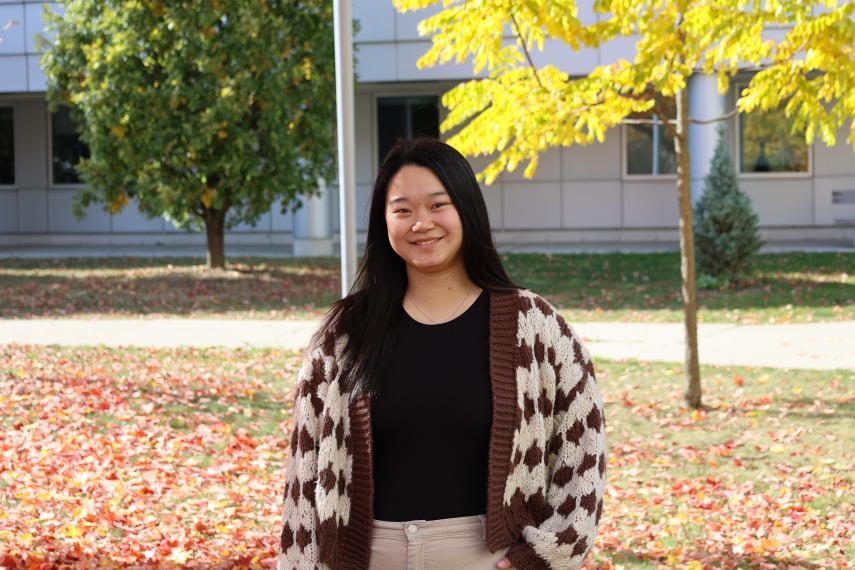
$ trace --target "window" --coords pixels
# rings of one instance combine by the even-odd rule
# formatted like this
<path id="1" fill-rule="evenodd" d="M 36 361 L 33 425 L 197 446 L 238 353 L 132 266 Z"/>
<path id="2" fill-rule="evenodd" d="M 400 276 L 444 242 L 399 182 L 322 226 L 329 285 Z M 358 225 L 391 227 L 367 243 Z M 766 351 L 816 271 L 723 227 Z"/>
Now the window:
<path id="1" fill-rule="evenodd" d="M 0 107 L 0 185 L 15 185 L 14 154 L 14 115 L 12 107 Z"/>
<path id="2" fill-rule="evenodd" d="M 378 160 L 381 162 L 396 141 L 400 138 L 410 138 L 421 135 L 439 137 L 439 109 L 437 96 L 397 96 L 395 97 L 378 97 Z"/>
<path id="3" fill-rule="evenodd" d="M 653 120 L 654 124 L 625 124 L 625 133 L 626 175 L 642 175 L 651 176 L 676 174 L 676 158 L 673 137 L 667 135 L 664 128 L 657 115 L 650 113 L 634 113 L 629 116 L 630 119 Z M 676 108 L 673 98 L 663 100 L 663 104 L 669 117 L 676 118 Z"/>
<path id="4" fill-rule="evenodd" d="M 738 114 L 739 131 L 739 161 L 741 173 L 781 172 L 808 172 L 808 149 L 803 130 L 791 135 L 792 118 L 787 118 L 784 113 L 785 101 L 776 109 L 766 111 L 756 110 L 746 114 Z"/>
<path id="5" fill-rule="evenodd" d="M 80 159 L 90 157 L 88 148 L 78 135 L 77 126 L 71 117 L 69 108 L 61 105 L 56 112 L 52 113 L 51 121 L 52 129 L 52 176 L 54 184 L 76 184 L 82 182 L 75 168 Z"/>

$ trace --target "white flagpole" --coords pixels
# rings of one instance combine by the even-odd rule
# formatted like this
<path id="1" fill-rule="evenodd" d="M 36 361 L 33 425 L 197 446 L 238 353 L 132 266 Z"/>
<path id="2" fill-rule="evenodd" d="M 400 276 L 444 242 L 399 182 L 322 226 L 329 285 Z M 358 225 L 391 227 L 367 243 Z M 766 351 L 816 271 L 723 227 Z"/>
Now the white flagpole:
<path id="1" fill-rule="evenodd" d="M 340 228 L 341 286 L 342 297 L 346 296 L 352 286 L 356 267 L 355 193 L 355 166 L 354 101 L 352 33 L 352 17 L 351 0 L 334 0 L 335 63 L 336 68 L 337 129 Z"/>

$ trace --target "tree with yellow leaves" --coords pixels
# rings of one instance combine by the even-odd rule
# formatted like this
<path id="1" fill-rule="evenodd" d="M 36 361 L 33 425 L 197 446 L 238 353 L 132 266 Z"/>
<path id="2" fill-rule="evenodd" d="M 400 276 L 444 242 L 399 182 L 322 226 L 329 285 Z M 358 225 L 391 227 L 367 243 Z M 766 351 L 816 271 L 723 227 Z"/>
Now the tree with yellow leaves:
<path id="1" fill-rule="evenodd" d="M 447 141 L 466 155 L 493 157 L 478 177 L 489 185 L 500 173 L 526 162 L 525 176 L 534 175 L 539 155 L 550 148 L 603 141 L 607 130 L 622 123 L 630 114 L 654 112 L 675 144 L 682 283 L 686 344 L 687 404 L 696 409 L 702 406 L 697 344 L 697 312 L 688 143 L 688 124 L 708 122 L 688 117 L 687 79 L 694 73 L 717 74 L 719 93 L 725 93 L 734 74 L 746 70 L 757 72 L 738 96 L 736 108 L 713 121 L 756 109 L 769 110 L 785 104 L 785 116 L 793 118 L 793 131 L 803 131 L 809 144 L 818 132 L 827 145 L 835 145 L 835 131 L 855 114 L 855 3 L 830 0 L 818 3 L 789 0 L 658 0 L 596 0 L 592 8 L 600 15 L 596 23 L 585 25 L 579 18 L 575 0 L 442 0 L 443 10 L 419 23 L 419 33 L 432 36 L 432 46 L 417 63 L 422 67 L 471 58 L 475 75 L 486 70 L 486 77 L 463 82 L 446 93 L 441 100 L 448 112 L 440 131 L 456 133 Z M 573 77 L 553 66 L 535 66 L 530 53 L 549 39 L 561 40 L 569 50 L 595 48 L 617 37 L 637 37 L 634 61 L 622 59 L 598 67 L 585 76 Z M 441 0 L 392 0 L 398 11 L 428 8 Z M 787 26 L 786 36 L 779 43 L 763 37 L 762 32 L 768 26 Z M 667 115 L 665 101 L 675 101 L 676 121 Z M 855 147 L 855 120 L 846 140 Z"/>

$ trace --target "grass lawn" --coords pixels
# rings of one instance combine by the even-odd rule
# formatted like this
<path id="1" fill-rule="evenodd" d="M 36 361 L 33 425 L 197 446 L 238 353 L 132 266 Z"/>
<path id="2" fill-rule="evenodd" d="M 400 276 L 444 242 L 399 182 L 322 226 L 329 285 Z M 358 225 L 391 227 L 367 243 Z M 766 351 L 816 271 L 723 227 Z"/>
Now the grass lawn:
<path id="1" fill-rule="evenodd" d="M 339 294 L 339 263 L 337 258 L 292 259 L 256 258 L 232 258 L 225 272 L 207 272 L 199 259 L 184 258 L 71 258 L 54 260 L 8 259 L 0 261 L 0 318 L 239 318 L 274 319 L 319 318 Z M 677 322 L 683 319 L 680 296 L 679 254 L 675 253 L 574 255 L 503 254 L 503 260 L 513 280 L 549 298 L 571 322 L 594 321 Z M 739 290 L 699 290 L 700 322 L 775 323 L 852 320 L 855 316 L 855 253 L 789 253 L 759 255 L 752 280 Z"/>
<path id="2" fill-rule="evenodd" d="M 300 354 L 278 350 L 216 349 L 131 349 L 43 347 L 4 345 L 0 355 L 0 567 L 50 567 L 79 564 L 100 567 L 187 565 L 206 568 L 259 567 L 275 553 L 290 419 L 291 394 Z M 737 367 L 702 367 L 706 410 L 692 414 L 683 406 L 681 368 L 672 364 L 598 361 L 597 376 L 605 401 L 609 451 L 607 494 L 593 559 L 600 567 L 649 568 L 668 566 L 687 568 L 844 568 L 855 556 L 851 540 L 854 520 L 852 451 L 855 447 L 855 375 L 850 371 L 795 371 Z"/>

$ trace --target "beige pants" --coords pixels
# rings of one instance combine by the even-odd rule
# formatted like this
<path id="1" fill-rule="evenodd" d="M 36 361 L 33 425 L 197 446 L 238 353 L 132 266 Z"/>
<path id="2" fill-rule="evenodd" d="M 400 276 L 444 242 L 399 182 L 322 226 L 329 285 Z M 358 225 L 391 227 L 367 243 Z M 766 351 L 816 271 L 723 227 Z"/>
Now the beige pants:
<path id="1" fill-rule="evenodd" d="M 495 570 L 497 562 L 503 558 L 507 548 L 491 554 L 485 542 L 486 530 L 486 519 L 483 515 L 422 521 L 393 522 L 374 520 L 369 570 Z"/>

